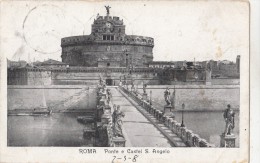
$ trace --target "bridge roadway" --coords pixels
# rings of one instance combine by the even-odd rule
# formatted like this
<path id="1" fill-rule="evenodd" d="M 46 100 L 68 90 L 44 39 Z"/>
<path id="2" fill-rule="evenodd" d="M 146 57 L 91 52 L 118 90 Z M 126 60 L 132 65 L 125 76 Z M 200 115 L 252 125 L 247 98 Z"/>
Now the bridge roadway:
<path id="1" fill-rule="evenodd" d="M 137 102 L 134 107 L 133 103 L 134 101 L 125 97 L 123 92 L 119 91 L 118 88 L 114 87 L 110 87 L 113 96 L 111 102 L 113 104 L 120 105 L 121 107 L 121 111 L 125 113 L 125 117 L 123 119 L 123 133 L 125 137 L 126 141 L 126 147 L 169 147 L 176 146 L 176 144 L 175 145 L 168 140 L 166 136 L 162 134 L 162 132 L 158 130 L 154 124 L 150 121 L 137 109 L 138 105 Z M 178 146 L 185 146 L 183 142 L 181 142 L 180 138 L 179 138 L 168 129 L 168 133 L 169 133 L 177 139 L 177 141 L 175 142 L 179 142 Z M 162 127 L 166 128 L 163 124 L 158 124 Z"/>

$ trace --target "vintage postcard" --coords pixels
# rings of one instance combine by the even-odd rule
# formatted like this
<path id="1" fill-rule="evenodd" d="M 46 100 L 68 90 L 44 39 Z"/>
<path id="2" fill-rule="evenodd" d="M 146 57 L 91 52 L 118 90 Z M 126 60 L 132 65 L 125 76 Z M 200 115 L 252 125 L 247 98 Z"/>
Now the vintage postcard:
<path id="1" fill-rule="evenodd" d="M 249 162 L 249 23 L 250 17 L 249 2 L 244 1 L 53 1 L 1 1 L 1 33 L 1 108 L 0 119 L 1 131 L 0 162 L 127 162 L 245 162 Z"/>

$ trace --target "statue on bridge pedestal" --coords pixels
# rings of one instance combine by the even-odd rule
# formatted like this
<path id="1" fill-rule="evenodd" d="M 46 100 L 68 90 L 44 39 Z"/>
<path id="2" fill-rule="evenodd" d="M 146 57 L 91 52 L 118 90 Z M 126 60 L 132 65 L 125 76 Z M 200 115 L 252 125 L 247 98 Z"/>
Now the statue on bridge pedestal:
<path id="1" fill-rule="evenodd" d="M 132 81 L 131 91 L 134 92 L 135 91 L 135 87 L 133 82 Z"/>
<path id="2" fill-rule="evenodd" d="M 104 79 L 100 76 L 99 80 L 99 84 L 100 86 L 98 87 L 102 88 L 102 93 L 105 93 L 106 88 L 106 84 Z"/>
<path id="3" fill-rule="evenodd" d="M 147 94 L 146 91 L 147 84 L 143 84 L 143 94 Z"/>
<path id="4" fill-rule="evenodd" d="M 99 83 L 102 87 L 103 86 L 106 84 L 103 78 L 100 76 L 99 79 Z"/>
<path id="5" fill-rule="evenodd" d="M 100 75 L 99 79 L 99 83 L 102 87 L 102 79 Z"/>
<path id="6" fill-rule="evenodd" d="M 231 107 L 229 103 L 227 106 L 229 108 L 225 109 L 223 116 L 225 120 L 226 124 L 224 134 L 227 135 L 232 135 L 232 130 L 234 129 L 235 125 L 234 119 L 235 115 L 235 113 Z"/>
<path id="7" fill-rule="evenodd" d="M 236 138 L 236 137 L 232 132 L 235 126 L 234 117 L 235 119 L 235 113 L 231 108 L 230 104 L 228 104 L 227 107 L 227 109 L 225 109 L 223 116 L 225 120 L 226 124 L 225 127 L 225 131 L 220 136 L 221 140 L 220 138 L 220 147 L 231 148 L 237 147 L 236 146 L 236 142 L 235 144 Z"/>
<path id="8" fill-rule="evenodd" d="M 122 112 L 121 112 L 120 108 L 119 104 L 116 109 L 116 111 L 115 109 L 112 115 L 114 129 L 114 133 L 115 137 L 125 137 L 123 136 L 122 127 L 123 123 L 122 118 L 126 115 Z"/>
<path id="9" fill-rule="evenodd" d="M 104 80 L 101 81 L 103 81 L 102 84 L 102 92 L 105 93 L 106 93 L 106 88 L 107 90 L 106 85 L 106 84 Z"/>
<path id="10" fill-rule="evenodd" d="M 110 89 L 107 89 L 107 103 L 109 104 L 112 98 L 112 94 Z"/>
<path id="11" fill-rule="evenodd" d="M 124 78 L 123 85 L 126 85 L 127 83 L 126 79 L 126 75 L 124 75 Z"/>
<path id="12" fill-rule="evenodd" d="M 167 106 L 170 106 L 171 105 L 170 96 L 170 91 L 168 87 L 167 87 L 165 91 L 164 92 L 164 96 L 166 103 Z"/>

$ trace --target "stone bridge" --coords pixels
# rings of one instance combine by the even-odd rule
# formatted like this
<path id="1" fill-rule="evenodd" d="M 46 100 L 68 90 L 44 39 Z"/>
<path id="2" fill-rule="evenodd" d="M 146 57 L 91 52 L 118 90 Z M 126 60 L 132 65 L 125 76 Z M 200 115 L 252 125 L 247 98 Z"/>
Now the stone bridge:
<path id="1" fill-rule="evenodd" d="M 97 97 L 97 116 L 100 121 L 102 128 L 105 128 L 108 139 L 107 146 L 115 147 L 119 146 L 120 147 L 214 147 L 214 145 L 210 144 L 205 140 L 201 138 L 196 134 L 186 128 L 181 126 L 181 124 L 163 112 L 157 109 L 153 106 L 146 100 L 135 92 L 130 90 L 126 87 L 122 86 L 117 87 L 117 86 L 106 87 L 98 86 Z M 123 137 L 118 137 L 114 136 L 113 125 L 112 120 L 113 104 L 120 105 L 121 111 L 126 115 L 123 119 Z M 109 102 L 106 89 L 110 89 L 112 96 L 111 100 Z"/>

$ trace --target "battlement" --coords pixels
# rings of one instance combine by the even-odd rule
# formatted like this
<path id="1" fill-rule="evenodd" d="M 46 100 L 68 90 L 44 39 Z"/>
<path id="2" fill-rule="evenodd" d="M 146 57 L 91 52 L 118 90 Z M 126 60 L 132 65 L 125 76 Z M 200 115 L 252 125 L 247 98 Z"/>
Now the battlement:
<path id="1" fill-rule="evenodd" d="M 76 36 L 66 37 L 61 39 L 61 45 L 62 47 L 68 45 L 73 45 L 83 43 L 90 42 L 94 41 L 95 38 L 93 36 L 89 35 L 86 35 L 82 36 Z"/>
<path id="2" fill-rule="evenodd" d="M 150 37 L 141 36 L 133 35 L 128 35 L 122 36 L 117 38 L 116 36 L 114 40 L 103 40 L 103 38 L 101 37 L 97 37 L 93 35 L 85 35 L 83 36 L 76 36 L 66 37 L 61 39 L 61 46 L 63 47 L 73 45 L 82 45 L 90 43 L 99 43 L 116 44 L 135 45 L 152 46 L 153 48 L 154 44 L 154 39 Z"/>
<path id="3" fill-rule="evenodd" d="M 102 24 L 103 22 L 110 21 L 114 23 L 116 25 L 123 25 L 123 19 L 120 20 L 120 18 L 116 16 L 111 17 L 113 16 L 99 16 L 95 19 L 94 20 L 94 24 Z"/>
<path id="4" fill-rule="evenodd" d="M 154 39 L 150 37 L 141 36 L 135 35 L 126 35 L 125 38 L 125 40 L 131 44 L 132 43 L 134 43 L 144 45 L 149 45 L 153 46 L 154 44 Z"/>

